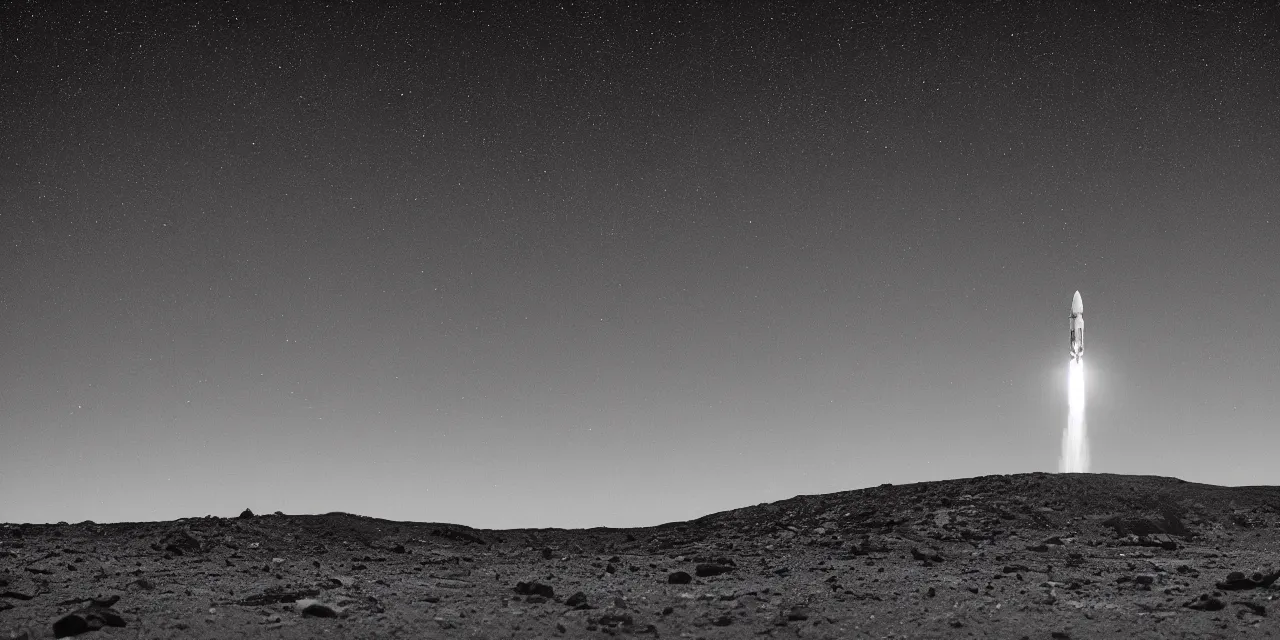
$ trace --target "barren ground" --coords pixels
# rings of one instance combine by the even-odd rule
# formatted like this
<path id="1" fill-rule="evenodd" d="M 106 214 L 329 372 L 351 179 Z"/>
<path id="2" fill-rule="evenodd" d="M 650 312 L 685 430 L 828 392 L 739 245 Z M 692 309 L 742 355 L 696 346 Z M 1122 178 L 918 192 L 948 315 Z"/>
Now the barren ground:
<path id="1" fill-rule="evenodd" d="M 648 528 L 571 530 L 478 530 L 456 525 L 395 522 L 346 514 L 193 518 L 161 523 L 5 525 L 0 530 L 0 639 L 87 633 L 87 638 L 311 638 L 316 637 L 491 638 L 645 636 L 672 638 L 967 638 L 1191 638 L 1280 637 L 1280 544 L 1280 487 L 1225 488 L 1156 477 L 1097 474 L 1027 474 L 894 486 L 796 498 Z"/>

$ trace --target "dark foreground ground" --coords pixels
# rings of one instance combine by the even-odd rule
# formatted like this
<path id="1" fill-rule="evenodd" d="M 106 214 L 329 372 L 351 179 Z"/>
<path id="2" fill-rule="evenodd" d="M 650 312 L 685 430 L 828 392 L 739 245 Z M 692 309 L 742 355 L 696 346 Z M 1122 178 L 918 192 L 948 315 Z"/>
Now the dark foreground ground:
<path id="1" fill-rule="evenodd" d="M 85 635 L 89 638 L 376 638 L 495 638 L 635 636 L 661 638 L 1071 638 L 1280 637 L 1280 544 L 1280 487 L 1223 488 L 1166 478 L 1092 474 L 1027 474 L 892 486 L 797 498 L 649 528 L 572 530 L 477 530 L 455 525 L 394 522 L 341 513 L 313 516 L 206 517 L 159 523 L 44 525 L 4 525 L 0 530 L 0 639 Z"/>

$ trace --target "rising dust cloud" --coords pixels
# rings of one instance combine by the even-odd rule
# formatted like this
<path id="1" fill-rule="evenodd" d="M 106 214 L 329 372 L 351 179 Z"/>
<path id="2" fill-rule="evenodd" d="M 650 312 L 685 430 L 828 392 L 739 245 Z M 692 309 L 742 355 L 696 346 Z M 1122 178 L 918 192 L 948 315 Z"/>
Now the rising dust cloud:
<path id="1" fill-rule="evenodd" d="M 1068 419 L 1063 438 L 1062 455 L 1060 462 L 1060 472 L 1083 473 L 1089 471 L 1085 412 L 1086 408 L 1085 377 L 1084 363 L 1082 359 L 1072 359 L 1069 363 L 1068 388 Z"/>

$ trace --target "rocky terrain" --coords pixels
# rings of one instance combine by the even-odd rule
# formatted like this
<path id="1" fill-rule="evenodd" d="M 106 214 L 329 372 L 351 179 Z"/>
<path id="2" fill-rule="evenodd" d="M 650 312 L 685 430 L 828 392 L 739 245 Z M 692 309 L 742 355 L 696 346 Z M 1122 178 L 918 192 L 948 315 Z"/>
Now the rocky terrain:
<path id="1" fill-rule="evenodd" d="M 348 514 L 207 516 L 160 523 L 5 525 L 0 530 L 0 639 L 84 636 L 142 638 L 316 637 L 493 638 L 642 636 L 660 638 L 968 638 L 1220 638 L 1280 636 L 1280 544 L 1280 487 L 1221 488 L 1161 477 L 1039 473 L 891 486 L 795 498 L 647 528 L 570 530 L 480 530 L 448 524 L 394 522 Z"/>

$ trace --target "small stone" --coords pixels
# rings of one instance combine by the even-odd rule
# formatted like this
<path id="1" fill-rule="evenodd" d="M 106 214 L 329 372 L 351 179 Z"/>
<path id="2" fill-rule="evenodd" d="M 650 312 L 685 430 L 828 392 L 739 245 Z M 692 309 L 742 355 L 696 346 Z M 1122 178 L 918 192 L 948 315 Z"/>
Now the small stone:
<path id="1" fill-rule="evenodd" d="M 733 622 L 733 618 L 727 614 L 725 614 L 713 620 L 713 624 L 717 626 L 730 626 Z"/>
<path id="2" fill-rule="evenodd" d="M 95 631 L 106 626 L 119 627 L 126 627 L 126 622 L 119 614 L 110 608 L 90 606 L 62 617 L 53 624 L 53 630 L 56 638 L 70 637 L 89 631 Z"/>
<path id="3" fill-rule="evenodd" d="M 1183 606 L 1194 610 L 1207 611 L 1218 611 L 1225 608 L 1225 604 L 1218 598 L 1209 596 L 1208 594 L 1203 594 L 1198 598 L 1184 604 Z"/>
<path id="4" fill-rule="evenodd" d="M 682 571 L 672 572 L 668 577 L 668 584 L 689 584 L 692 580 L 692 576 L 686 572 Z"/>
<path id="5" fill-rule="evenodd" d="M 583 606 L 588 604 L 587 596 L 583 592 L 579 591 L 570 596 L 564 603 L 567 606 L 577 608 L 587 608 Z"/>
<path id="6" fill-rule="evenodd" d="M 1244 573 L 1239 571 L 1234 571 L 1228 575 L 1226 581 L 1217 583 L 1216 587 L 1221 590 L 1243 590 L 1256 588 L 1269 587 L 1280 578 L 1280 570 L 1266 575 L 1255 572 L 1252 576 L 1246 577 Z"/>
<path id="7" fill-rule="evenodd" d="M 1233 604 L 1241 605 L 1246 607 L 1254 614 L 1262 617 L 1266 617 L 1266 609 L 1264 605 L 1246 601 L 1234 601 Z"/>
<path id="8" fill-rule="evenodd" d="M 54 638 L 60 638 L 69 637 L 81 634 L 91 630 L 88 623 L 84 618 L 77 614 L 68 614 L 53 623 Z"/>
<path id="9" fill-rule="evenodd" d="M 1045 544 L 1038 544 L 1034 545 L 1030 545 L 1025 548 L 1029 551 L 1038 552 L 1047 552 L 1050 548 Z"/>
<path id="10" fill-rule="evenodd" d="M 733 571 L 733 567 L 716 564 L 698 564 L 695 569 L 695 574 L 699 577 L 710 577 L 719 575 Z"/>
<path id="11" fill-rule="evenodd" d="M 310 599 L 305 599 L 296 601 L 295 608 L 305 617 L 335 618 L 339 616 L 340 611 L 316 600 Z"/>
<path id="12" fill-rule="evenodd" d="M 95 598 L 90 601 L 92 607 L 107 608 L 114 606 L 120 599 L 122 597 L 119 595 L 113 595 L 103 598 Z"/>
<path id="13" fill-rule="evenodd" d="M 535 582 L 519 582 L 515 588 L 516 593 L 523 595 L 539 595 L 549 599 L 554 598 L 554 589 L 550 586 Z"/>
<path id="14" fill-rule="evenodd" d="M 913 547 L 911 553 L 914 560 L 921 561 L 939 562 L 943 561 L 943 557 L 935 551 L 923 552 L 918 549 Z"/>
<path id="15" fill-rule="evenodd" d="M 787 620 L 792 621 L 803 621 L 808 619 L 810 615 L 810 611 L 809 608 L 803 605 L 794 605 L 789 611 L 787 615 Z"/>
<path id="16" fill-rule="evenodd" d="M 610 613 L 602 616 L 598 620 L 598 624 L 604 625 L 608 627 L 616 626 L 620 625 L 625 626 L 630 626 L 634 625 L 634 619 L 630 614 Z"/>
<path id="17" fill-rule="evenodd" d="M 202 549 L 201 542 L 188 532 L 184 530 L 177 530 L 169 533 L 159 542 L 158 546 L 164 551 L 172 554 L 176 556 L 183 555 L 187 553 L 199 553 Z"/>

